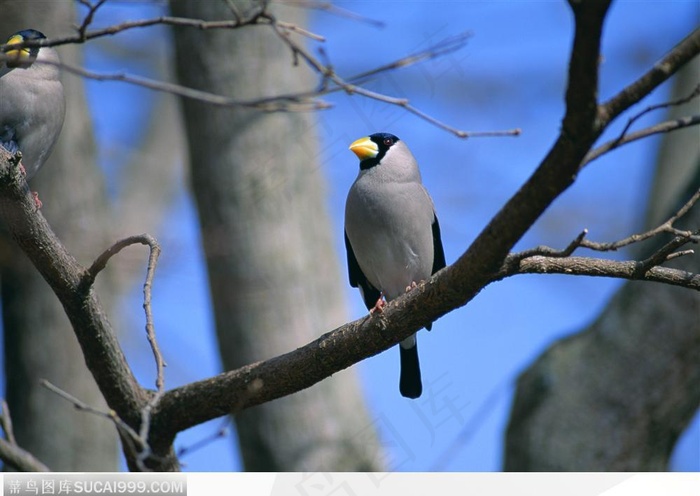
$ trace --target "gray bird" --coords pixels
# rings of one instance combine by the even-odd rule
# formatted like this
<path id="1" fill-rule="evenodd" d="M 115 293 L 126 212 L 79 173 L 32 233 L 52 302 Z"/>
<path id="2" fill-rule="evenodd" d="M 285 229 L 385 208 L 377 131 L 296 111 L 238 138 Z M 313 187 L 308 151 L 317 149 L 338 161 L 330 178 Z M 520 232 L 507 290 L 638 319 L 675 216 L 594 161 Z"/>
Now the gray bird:
<path id="1" fill-rule="evenodd" d="M 409 148 L 396 136 L 386 133 L 377 133 L 357 140 L 349 146 L 360 160 L 360 171 L 348 194 L 345 212 L 345 239 L 350 285 L 358 287 L 369 312 L 380 311 L 383 305 L 382 297 L 389 301 L 401 295 L 445 266 L 445 259 L 438 221 L 432 200 L 422 183 L 417 163 Z M 400 343 L 401 369 L 399 387 L 402 395 L 411 398 L 420 397 L 422 390 L 416 335 L 414 334 Z"/>
<path id="2" fill-rule="evenodd" d="M 39 62 L 45 61 L 58 63 L 59 59 L 55 49 L 48 47 L 35 48 L 5 49 L 6 60 L 0 61 L 0 145 L 13 154 L 20 150 L 27 180 L 34 176 L 48 158 L 56 142 L 62 128 L 65 112 L 65 104 L 63 87 L 59 79 L 59 67 Z M 7 44 L 19 43 L 29 40 L 46 39 L 44 34 L 31 28 L 16 33 L 8 39 Z"/>

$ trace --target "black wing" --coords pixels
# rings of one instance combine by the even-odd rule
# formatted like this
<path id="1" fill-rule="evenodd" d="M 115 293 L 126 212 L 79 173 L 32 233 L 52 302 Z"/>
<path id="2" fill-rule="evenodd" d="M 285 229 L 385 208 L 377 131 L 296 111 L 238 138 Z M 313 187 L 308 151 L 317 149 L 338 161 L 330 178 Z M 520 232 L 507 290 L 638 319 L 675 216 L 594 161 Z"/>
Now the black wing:
<path id="1" fill-rule="evenodd" d="M 352 287 L 359 287 L 365 304 L 368 309 L 373 308 L 381 295 L 380 291 L 375 288 L 369 282 L 366 277 L 362 272 L 356 258 L 348 237 L 346 232 L 345 234 L 345 243 L 347 255 L 349 282 Z"/>
<path id="2" fill-rule="evenodd" d="M 434 257 L 432 270 L 431 274 L 434 274 L 446 266 L 444 251 L 442 243 L 439 223 L 436 215 L 434 215 L 434 220 L 432 226 L 433 241 L 434 253 Z"/>

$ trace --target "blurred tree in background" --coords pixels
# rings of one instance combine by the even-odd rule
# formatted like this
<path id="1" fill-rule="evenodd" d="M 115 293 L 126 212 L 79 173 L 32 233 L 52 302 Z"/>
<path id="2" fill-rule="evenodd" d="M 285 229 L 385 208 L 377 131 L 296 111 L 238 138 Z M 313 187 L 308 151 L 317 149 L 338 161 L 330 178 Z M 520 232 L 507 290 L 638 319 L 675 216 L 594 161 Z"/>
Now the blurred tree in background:
<path id="1" fill-rule="evenodd" d="M 331 329 L 347 319 L 343 305 L 341 279 L 325 206 L 325 186 L 320 171 L 319 147 L 314 114 L 283 112 L 261 114 L 255 109 L 214 109 L 201 102 L 182 100 L 190 154 L 190 175 L 199 213 L 220 350 L 225 368 L 230 370 L 289 351 L 314 339 L 318 329 Z M 371 426 L 353 370 L 344 371 L 306 391 L 242 411 L 234 416 L 245 469 L 258 471 L 379 470 L 378 445 L 373 436 L 357 436 Z M 229 31 L 180 28 L 174 30 L 178 79 L 183 85 L 216 94 L 233 94 L 240 99 L 251 100 L 269 95 L 301 92 L 314 84 L 313 75 L 302 65 L 289 70 L 289 52 L 270 30 L 244 29 Z M 224 2 L 195 2 L 179 0 L 171 2 L 174 16 L 210 20 L 224 19 L 231 13 Z M 306 26 L 306 10 L 273 6 L 274 15 L 300 26 Z M 258 2 L 235 2 L 241 12 L 249 12 Z"/>

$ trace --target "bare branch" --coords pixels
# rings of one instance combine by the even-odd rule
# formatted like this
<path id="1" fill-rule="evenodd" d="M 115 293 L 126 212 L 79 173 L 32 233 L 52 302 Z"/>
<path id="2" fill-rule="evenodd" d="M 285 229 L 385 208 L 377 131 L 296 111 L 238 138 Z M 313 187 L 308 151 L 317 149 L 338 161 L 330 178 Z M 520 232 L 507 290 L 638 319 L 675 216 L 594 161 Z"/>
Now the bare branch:
<path id="1" fill-rule="evenodd" d="M 466 43 L 473 35 L 471 31 L 466 31 L 447 38 L 421 51 L 411 54 L 392 62 L 347 78 L 346 81 L 355 84 L 362 84 L 370 78 L 389 71 L 413 65 L 426 60 L 430 60 L 456 51 L 464 47 Z"/>
<path id="2" fill-rule="evenodd" d="M 621 146 L 655 134 L 667 132 L 699 124 L 700 122 L 700 115 L 694 115 L 664 122 L 635 132 L 628 135 L 627 133 L 634 122 L 651 111 L 668 108 L 674 106 L 679 106 L 689 102 L 700 95 L 700 83 L 688 96 L 672 101 L 650 106 L 630 118 L 620 134 L 617 138 L 609 141 L 588 153 L 582 162 L 581 168 L 606 153 Z"/>
<path id="3" fill-rule="evenodd" d="M 158 258 L 160 254 L 161 249 L 157 241 L 150 234 L 140 234 L 122 239 L 103 252 L 92 264 L 85 274 L 83 284 L 89 286 L 93 284 L 96 277 L 106 266 L 109 260 L 126 247 L 136 244 L 148 245 L 150 251 L 146 278 L 143 289 L 144 297 L 143 307 L 146 315 L 146 330 L 149 343 L 152 349 L 157 368 L 156 388 L 159 392 L 163 390 L 164 386 L 163 369 L 165 364 L 156 339 L 151 307 L 152 293 L 152 285 Z"/>
<path id="4" fill-rule="evenodd" d="M 584 167 L 601 156 L 617 148 L 622 146 L 656 134 L 665 133 L 693 126 L 700 124 L 700 115 L 693 115 L 663 122 L 607 142 L 588 153 L 582 162 L 580 168 Z"/>
<path id="5" fill-rule="evenodd" d="M 28 472 L 45 472 L 50 471 L 48 467 L 38 460 L 32 454 L 18 446 L 14 435 L 11 416 L 7 402 L 3 398 L 0 415 L 0 425 L 4 432 L 7 440 L 0 438 L 0 458 L 6 465 L 10 466 L 19 471 Z"/>
<path id="6" fill-rule="evenodd" d="M 48 472 L 51 470 L 48 467 L 38 460 L 30 453 L 16 445 L 9 442 L 3 439 L 0 439 L 0 459 L 8 465 L 19 471 L 26 472 Z"/>
<path id="7" fill-rule="evenodd" d="M 117 428 L 120 433 L 128 435 L 132 440 L 141 442 L 137 432 L 124 422 L 114 410 L 110 410 L 106 412 L 102 411 L 91 406 L 46 380 L 42 380 L 40 384 L 50 391 L 72 404 L 76 410 L 82 411 L 88 413 L 110 420 Z"/>
<path id="8" fill-rule="evenodd" d="M 618 137 L 618 140 L 622 140 L 631 127 L 633 123 L 648 113 L 661 109 L 666 109 L 670 107 L 684 105 L 700 95 L 700 84 L 698 84 L 692 92 L 688 96 L 668 102 L 652 105 L 643 110 L 630 118 Z"/>
<path id="9" fill-rule="evenodd" d="M 682 252 L 675 252 L 681 247 L 688 243 L 692 239 L 688 236 L 677 236 L 646 259 L 638 263 L 638 272 L 644 274 L 651 269 L 671 259 L 681 256 L 693 253 L 693 250 L 686 250 Z M 700 234 L 700 231 L 695 232 Z"/>
<path id="10" fill-rule="evenodd" d="M 582 239 L 580 245 L 587 248 L 598 251 L 614 251 L 631 244 L 643 241 L 656 236 L 661 233 L 669 233 L 685 240 L 684 243 L 692 242 L 696 243 L 700 241 L 700 237 L 698 237 L 698 232 L 686 231 L 679 230 L 674 227 L 674 223 L 688 212 L 700 199 L 700 190 L 697 190 L 691 197 L 678 211 L 665 222 L 655 228 L 643 233 L 635 234 L 618 241 L 607 243 L 602 243 L 594 242 Z"/>
<path id="11" fill-rule="evenodd" d="M 336 6 L 329 2 L 310 1 L 300 0 L 286 0 L 283 2 L 278 2 L 290 6 L 296 6 L 310 9 L 314 9 L 324 11 L 339 16 L 373 25 L 376 27 L 381 28 L 386 25 L 383 21 L 372 19 L 343 8 Z"/>
<path id="12" fill-rule="evenodd" d="M 349 95 L 355 94 L 391 105 L 399 106 L 415 116 L 460 138 L 517 136 L 521 133 L 521 129 L 477 132 L 464 131 L 449 125 L 411 105 L 407 99 L 389 96 L 363 88 L 359 83 L 384 72 L 408 66 L 452 52 L 464 46 L 471 33 L 467 32 L 450 37 L 427 49 L 346 79 L 337 75 L 330 65 L 321 62 L 300 44 L 291 38 L 290 32 L 295 32 L 319 41 L 324 41 L 323 37 L 292 24 L 278 20 L 262 6 L 247 18 L 230 21 L 209 21 L 172 17 L 161 17 L 137 21 L 130 21 L 106 28 L 66 37 L 47 40 L 31 40 L 10 46 L 16 48 L 38 46 L 54 46 L 71 43 L 78 43 L 130 29 L 158 25 L 193 27 L 200 29 L 233 29 L 249 24 L 269 25 L 279 37 L 291 50 L 295 65 L 300 57 L 314 71 L 320 75 L 323 82 L 318 89 L 296 94 L 272 96 L 248 101 L 242 101 L 144 77 L 120 73 L 102 74 L 62 63 L 53 63 L 68 72 L 90 79 L 101 81 L 117 81 L 165 92 L 219 106 L 252 108 L 266 112 L 289 111 L 312 111 L 328 109 L 331 105 L 318 99 L 321 95 L 342 90 Z M 6 58 L 2 51 L 7 45 L 0 45 L 0 62 Z M 92 14 L 102 3 L 90 8 Z M 86 28 L 89 24 L 87 17 L 83 24 Z M 333 86 L 327 85 L 328 80 L 332 82 Z"/>
<path id="13" fill-rule="evenodd" d="M 81 33 L 78 27 L 78 34 L 49 39 L 27 40 L 20 43 L 0 45 L 0 52 L 11 48 L 16 49 L 27 47 L 58 46 L 70 44 L 81 44 L 87 41 L 117 34 L 128 30 L 163 25 L 175 27 L 189 27 L 202 30 L 217 29 L 233 29 L 263 22 L 260 16 L 264 10 L 259 8 L 250 13 L 248 17 L 242 19 L 217 21 L 207 21 L 195 19 L 164 16 L 125 22 L 111 26 Z M 84 4 L 89 5 L 86 1 Z"/>
<path id="14" fill-rule="evenodd" d="M 300 57 L 315 71 L 321 76 L 323 81 L 330 80 L 341 90 L 350 95 L 358 94 L 364 97 L 400 107 L 426 121 L 461 138 L 496 136 L 516 136 L 520 134 L 520 129 L 486 132 L 469 132 L 455 128 L 421 111 L 410 104 L 408 99 L 392 97 L 369 90 L 345 80 L 333 71 L 328 65 L 324 65 L 303 46 L 295 41 L 279 26 L 279 22 L 268 12 L 262 15 L 269 20 L 278 36 L 290 49 L 294 58 Z M 468 35 L 464 34 L 441 43 L 438 50 L 434 49 L 405 57 L 394 63 L 381 66 L 376 69 L 360 74 L 354 78 L 363 79 L 397 67 L 405 67 L 425 59 L 449 52 L 463 45 Z"/>
<path id="15" fill-rule="evenodd" d="M 189 455 L 211 444 L 215 441 L 228 435 L 231 428 L 232 420 L 230 416 L 224 417 L 224 419 L 220 427 L 215 432 L 199 440 L 188 446 L 184 446 L 177 451 L 178 458 Z"/>
<path id="16" fill-rule="evenodd" d="M 311 32 L 294 24 L 282 21 L 277 21 L 278 26 L 279 26 L 283 29 L 300 34 L 316 41 L 322 42 L 326 41 L 325 37 Z"/>
<path id="17" fill-rule="evenodd" d="M 79 3 L 87 7 L 88 11 L 81 25 L 77 28 L 78 35 L 82 41 L 84 41 L 87 29 L 92 22 L 97 11 L 107 0 L 98 0 L 96 4 L 92 4 L 87 0 L 79 0 Z"/>
<path id="18" fill-rule="evenodd" d="M 588 229 L 584 229 L 567 247 L 562 250 L 557 250 L 553 248 L 545 246 L 540 246 L 511 255 L 511 261 L 521 260 L 535 256 L 546 256 L 554 258 L 560 258 L 569 257 L 575 250 L 581 246 L 588 233 Z"/>
<path id="19" fill-rule="evenodd" d="M 623 112 L 643 98 L 677 71 L 677 68 L 689 62 L 700 50 L 700 28 L 697 28 L 673 48 L 643 76 L 625 88 L 598 108 L 599 126 L 605 127 Z"/>
<path id="20" fill-rule="evenodd" d="M 7 402 L 3 397 L 1 407 L 2 409 L 0 417 L 0 426 L 4 432 L 7 439 L 10 443 L 16 445 L 16 440 L 14 434 L 13 426 L 9 409 L 9 404 L 8 406 Z"/>
<path id="21" fill-rule="evenodd" d="M 151 395 L 147 403 L 141 410 L 141 422 L 138 437 L 140 441 L 140 448 L 137 452 L 136 462 L 141 470 L 145 470 L 147 460 L 154 455 L 147 441 L 150 433 L 151 419 L 151 412 L 160 399 L 164 392 L 164 368 L 165 364 L 156 338 L 151 305 L 153 280 L 157 263 L 161 250 L 155 238 L 147 234 L 142 234 L 120 240 L 100 255 L 86 273 L 86 279 L 91 285 L 99 272 L 105 268 L 109 260 L 126 247 L 136 244 L 148 245 L 150 251 L 146 278 L 143 288 L 144 297 L 143 306 L 146 317 L 146 328 L 147 338 L 155 359 L 157 373 L 156 382 L 157 393 Z"/>
<path id="22" fill-rule="evenodd" d="M 225 2 L 231 12 L 234 16 L 236 22 L 240 22 L 242 17 L 236 6 L 234 1 L 232 0 L 225 0 Z"/>
<path id="23" fill-rule="evenodd" d="M 620 261 L 582 257 L 572 257 L 564 258 L 541 256 L 536 256 L 517 261 L 508 257 L 503 267 L 502 278 L 520 274 L 556 274 L 616 278 L 631 280 L 640 280 L 657 282 L 700 291 L 700 275 L 682 270 L 657 266 L 661 262 L 668 259 L 655 260 L 649 267 L 645 267 L 645 262 L 629 261 Z"/>

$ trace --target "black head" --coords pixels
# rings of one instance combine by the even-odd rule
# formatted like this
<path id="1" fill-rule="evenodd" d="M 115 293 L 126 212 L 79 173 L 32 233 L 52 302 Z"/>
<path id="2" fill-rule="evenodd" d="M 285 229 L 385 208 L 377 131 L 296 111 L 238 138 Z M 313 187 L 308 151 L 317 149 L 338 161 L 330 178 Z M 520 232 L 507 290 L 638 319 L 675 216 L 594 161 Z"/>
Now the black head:
<path id="1" fill-rule="evenodd" d="M 29 47 L 18 50 L 14 49 L 7 49 L 5 50 L 8 56 L 16 57 L 16 60 L 7 60 L 7 67 L 15 67 L 30 64 L 37 58 L 40 48 L 36 46 L 34 47 Z M 11 44 L 37 40 L 46 39 L 46 36 L 40 31 L 33 29 L 25 29 L 14 34 L 7 40 L 7 44 Z"/>
<path id="2" fill-rule="evenodd" d="M 361 161 L 360 166 L 361 170 L 365 170 L 375 166 L 380 162 L 390 148 L 401 140 L 396 136 L 389 133 L 376 133 L 369 136 L 369 139 L 376 144 L 378 148 L 378 152 L 376 156 Z"/>
<path id="3" fill-rule="evenodd" d="M 25 29 L 14 34 L 19 35 L 23 37 L 27 41 L 31 40 L 46 39 L 46 36 L 41 32 L 37 30 L 33 29 Z"/>

